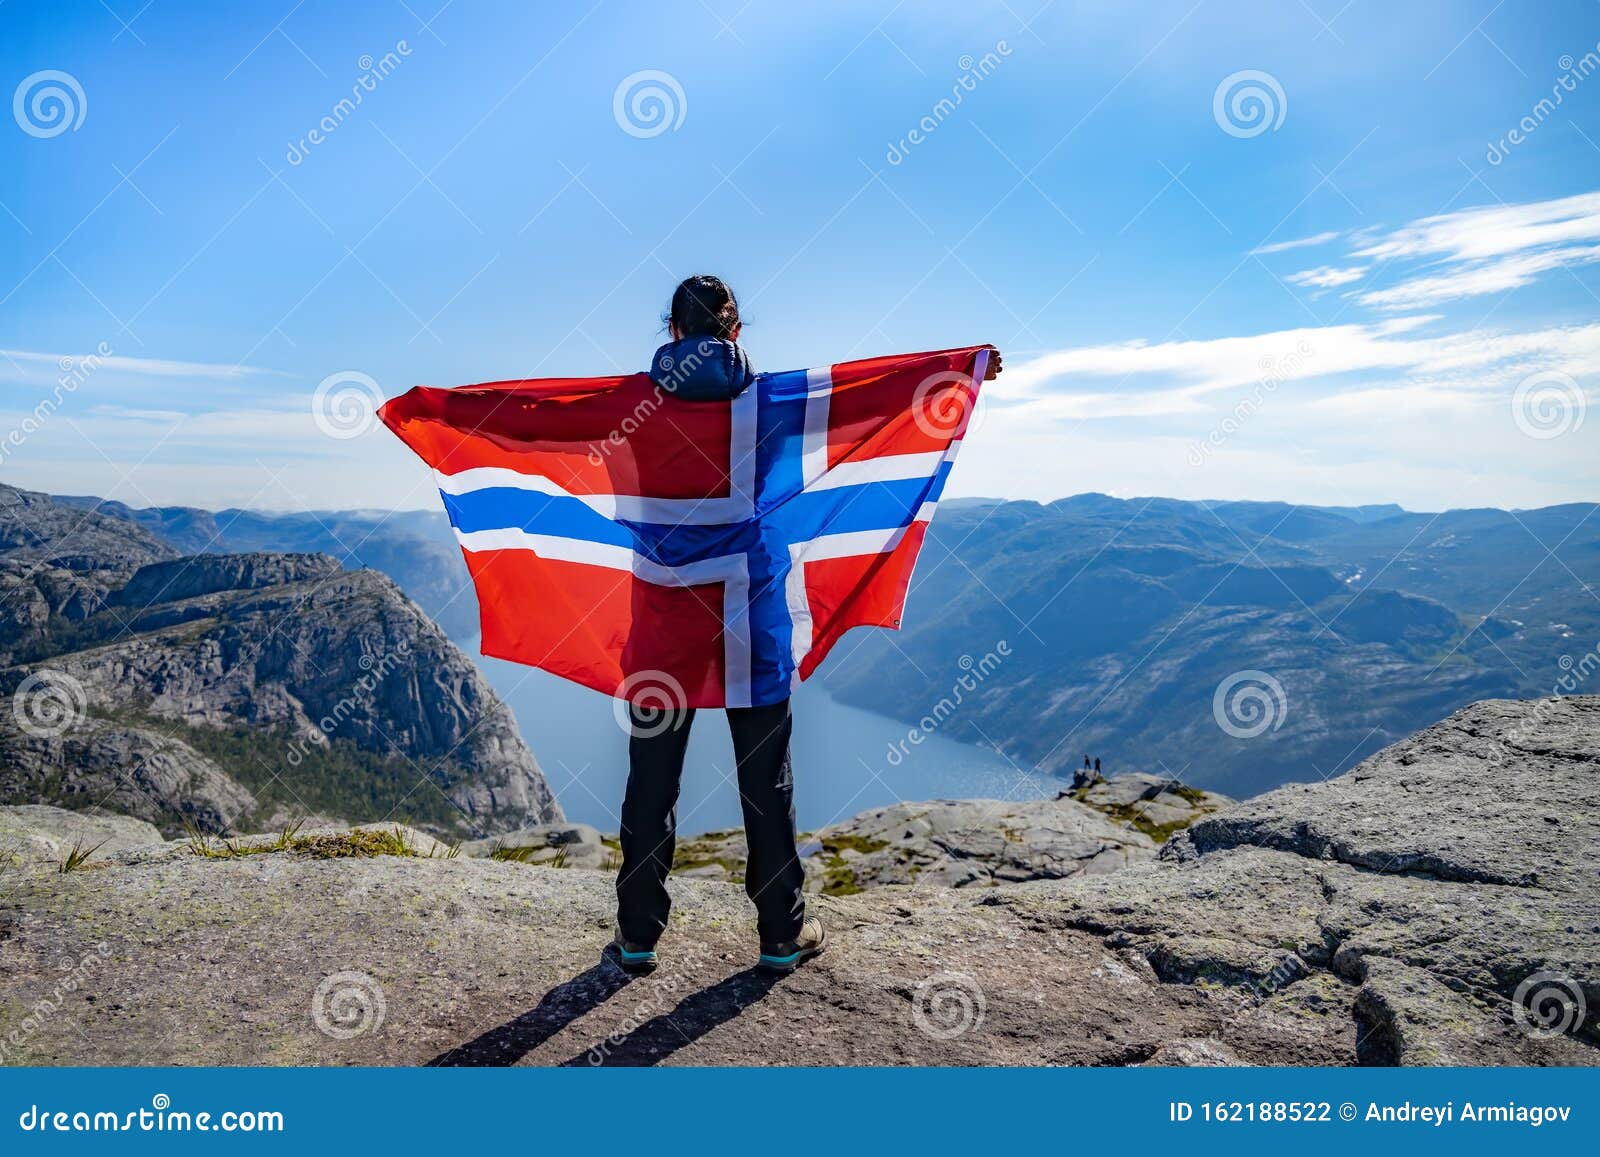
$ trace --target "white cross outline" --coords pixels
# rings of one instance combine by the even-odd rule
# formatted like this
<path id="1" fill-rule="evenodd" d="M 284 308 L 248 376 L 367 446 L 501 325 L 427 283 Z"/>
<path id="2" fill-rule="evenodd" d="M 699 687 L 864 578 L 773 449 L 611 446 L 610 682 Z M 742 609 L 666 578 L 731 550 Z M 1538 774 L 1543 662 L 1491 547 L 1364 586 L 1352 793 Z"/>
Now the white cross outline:
<path id="1" fill-rule="evenodd" d="M 661 564 L 629 547 L 508 527 L 455 533 L 463 551 L 526 550 L 540 558 L 630 572 L 635 578 L 660 586 L 723 585 L 724 695 L 727 707 L 750 707 L 752 651 L 749 618 L 750 578 L 747 555 L 741 553 L 707 558 L 673 566 Z M 576 500 L 607 519 L 668 525 L 717 526 L 749 521 L 755 516 L 758 391 L 750 388 L 731 402 L 729 495 L 715 498 L 672 499 L 600 493 L 575 494 L 547 476 L 503 467 L 472 467 L 450 474 L 433 471 L 441 494 L 460 495 L 487 488 L 506 488 Z M 960 431 L 943 451 L 888 455 L 828 467 L 828 439 L 833 379 L 831 366 L 807 370 L 801 458 L 802 492 L 842 488 L 871 482 L 933 477 L 944 463 L 953 462 L 961 447 Z M 897 548 L 913 525 L 932 521 L 938 502 L 924 502 L 907 523 L 889 528 L 828 534 L 789 544 L 789 568 L 784 580 L 784 600 L 791 622 L 792 686 L 799 686 L 801 665 L 814 647 L 815 629 L 805 582 L 805 563 L 888 553 Z M 970 380 L 974 394 L 987 373 L 988 350 L 979 350 Z"/>

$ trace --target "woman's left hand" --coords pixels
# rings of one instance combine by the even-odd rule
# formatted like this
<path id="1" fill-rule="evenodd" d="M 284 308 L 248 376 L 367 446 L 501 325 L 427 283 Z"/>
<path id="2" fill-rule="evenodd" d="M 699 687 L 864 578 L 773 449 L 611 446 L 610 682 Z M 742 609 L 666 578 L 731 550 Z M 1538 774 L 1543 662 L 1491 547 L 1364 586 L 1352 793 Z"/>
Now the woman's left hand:
<path id="1" fill-rule="evenodd" d="M 987 363 L 985 381 L 992 381 L 999 375 L 1003 368 L 1003 360 L 1001 352 L 996 349 L 991 349 Z"/>

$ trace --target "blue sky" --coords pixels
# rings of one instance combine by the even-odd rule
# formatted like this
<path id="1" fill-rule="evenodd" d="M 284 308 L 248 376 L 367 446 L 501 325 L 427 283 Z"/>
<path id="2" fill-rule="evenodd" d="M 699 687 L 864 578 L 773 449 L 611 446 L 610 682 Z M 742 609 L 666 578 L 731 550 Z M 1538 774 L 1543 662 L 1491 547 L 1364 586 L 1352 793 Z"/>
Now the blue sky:
<path id="1" fill-rule="evenodd" d="M 1344 503 L 1398 501 L 1414 509 L 1595 500 L 1600 415 L 1589 414 L 1600 358 L 1600 4 L 1440 2 L 847 3 L 495 4 L 432 0 L 235 4 L 11 1 L 0 7 L 0 76 L 14 112 L 0 127 L 0 475 L 16 485 L 154 504 L 299 508 L 432 506 L 426 472 L 357 406 L 341 439 L 312 411 L 319 382 L 391 396 L 410 386 L 639 369 L 659 339 L 659 312 L 676 279 L 694 271 L 722 273 L 743 296 L 755 362 L 773 369 L 989 341 L 1007 352 L 951 491 L 1046 499 L 1082 491 Z M 666 121 L 629 107 L 641 85 L 666 96 Z"/>

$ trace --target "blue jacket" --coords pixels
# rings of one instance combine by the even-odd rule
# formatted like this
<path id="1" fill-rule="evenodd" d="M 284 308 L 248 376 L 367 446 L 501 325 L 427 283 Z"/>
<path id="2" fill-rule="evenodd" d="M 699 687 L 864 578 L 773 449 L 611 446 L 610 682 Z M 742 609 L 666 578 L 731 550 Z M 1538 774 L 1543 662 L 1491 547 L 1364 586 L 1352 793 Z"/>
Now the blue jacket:
<path id="1" fill-rule="evenodd" d="M 660 347 L 653 356 L 649 375 L 662 390 L 682 400 L 695 401 L 724 401 L 738 397 L 755 379 L 755 373 L 744 350 L 735 343 L 700 335 L 670 342 Z"/>

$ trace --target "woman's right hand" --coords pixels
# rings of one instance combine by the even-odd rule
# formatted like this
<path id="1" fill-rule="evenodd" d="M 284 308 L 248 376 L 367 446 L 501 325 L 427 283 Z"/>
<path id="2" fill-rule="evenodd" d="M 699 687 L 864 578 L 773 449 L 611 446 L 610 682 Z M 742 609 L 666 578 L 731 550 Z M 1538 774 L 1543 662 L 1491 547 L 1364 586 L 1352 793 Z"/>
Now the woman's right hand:
<path id="1" fill-rule="evenodd" d="M 1000 350 L 991 348 L 984 381 L 993 381 L 1003 369 L 1003 358 Z"/>

